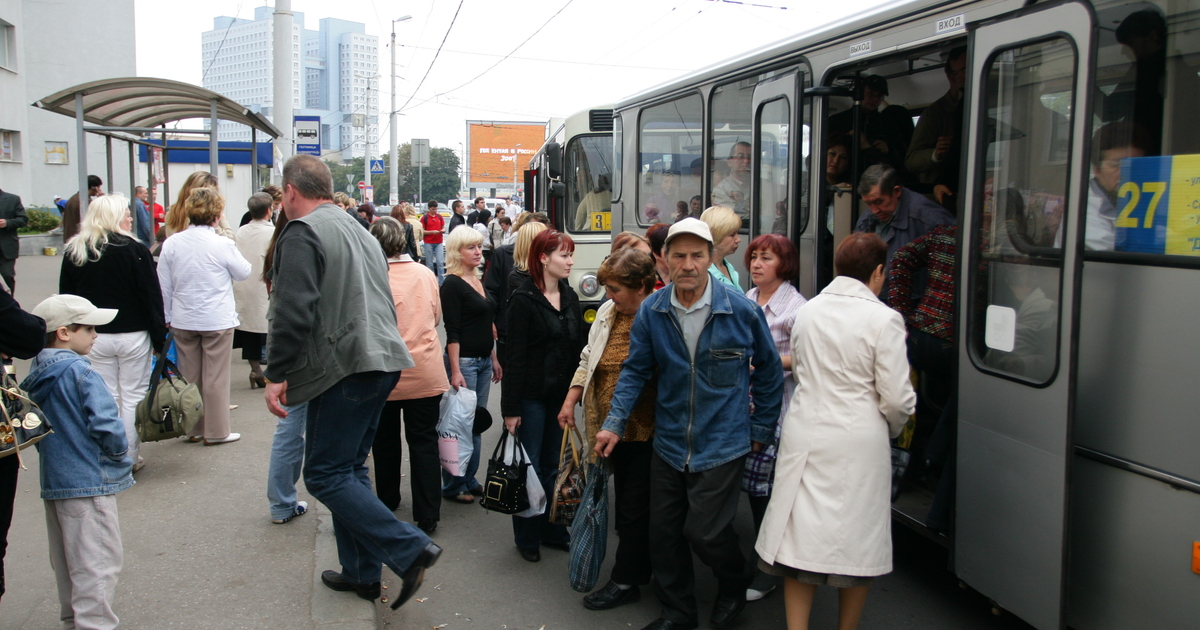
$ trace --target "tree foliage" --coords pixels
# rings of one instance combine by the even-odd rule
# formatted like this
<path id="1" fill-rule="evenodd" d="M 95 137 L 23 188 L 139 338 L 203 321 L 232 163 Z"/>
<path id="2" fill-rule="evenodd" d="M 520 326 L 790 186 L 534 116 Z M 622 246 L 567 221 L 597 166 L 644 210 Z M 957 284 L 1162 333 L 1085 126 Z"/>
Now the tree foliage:
<path id="1" fill-rule="evenodd" d="M 413 202 L 422 207 L 425 200 L 434 199 L 444 202 L 458 196 L 460 182 L 458 157 L 452 148 L 434 147 L 430 149 L 430 164 L 423 168 L 423 185 L 421 193 L 424 197 Z M 398 193 L 401 200 L 413 201 L 418 193 L 418 168 L 410 165 L 410 144 L 406 143 L 399 146 L 399 182 Z M 349 175 L 349 184 L 352 188 L 351 196 L 357 199 L 361 196 L 356 184 L 364 177 L 363 158 L 359 157 L 348 164 L 340 164 L 330 161 L 326 161 L 333 173 L 334 191 L 346 190 Z M 384 153 L 385 173 L 381 175 L 372 175 L 371 182 L 374 188 L 374 204 L 385 206 L 388 200 L 389 180 L 389 171 L 386 165 L 390 164 L 390 156 Z"/>

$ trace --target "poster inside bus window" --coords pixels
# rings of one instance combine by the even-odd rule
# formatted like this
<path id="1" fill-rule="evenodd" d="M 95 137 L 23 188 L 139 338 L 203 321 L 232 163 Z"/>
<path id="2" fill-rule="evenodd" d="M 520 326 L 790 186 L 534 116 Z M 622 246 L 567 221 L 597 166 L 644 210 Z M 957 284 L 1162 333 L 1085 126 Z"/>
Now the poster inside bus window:
<path id="1" fill-rule="evenodd" d="M 1122 161 L 1120 181 L 1115 207 L 1115 251 L 1175 255 L 1200 256 L 1200 155 L 1180 155 L 1173 156 L 1129 158 Z"/>

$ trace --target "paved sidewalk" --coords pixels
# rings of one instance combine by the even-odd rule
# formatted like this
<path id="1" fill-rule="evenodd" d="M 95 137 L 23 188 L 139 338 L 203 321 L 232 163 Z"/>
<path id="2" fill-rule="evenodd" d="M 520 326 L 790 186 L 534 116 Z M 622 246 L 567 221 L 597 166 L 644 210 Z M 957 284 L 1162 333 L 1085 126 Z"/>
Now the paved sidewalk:
<path id="1" fill-rule="evenodd" d="M 376 607 L 350 594 L 332 592 L 318 582 L 321 569 L 338 569 L 330 514 L 300 487 L 301 498 L 310 502 L 310 513 L 281 526 L 270 523 L 265 488 L 275 418 L 267 412 L 260 389 L 249 390 L 246 362 L 234 360 L 232 376 L 233 430 L 242 434 L 240 442 L 209 447 L 177 440 L 147 444 L 141 449 L 148 466 L 136 475 L 137 485 L 117 495 L 125 557 L 114 607 L 125 628 L 299 628 L 352 630 L 376 628 Z M 29 470 L 21 472 L 5 564 L 8 591 L 0 604 L 1 628 L 45 629 L 58 628 L 58 603 L 53 573 L 49 565 L 43 505 L 39 497 L 37 453 L 33 448 L 22 453 Z M 17 298 L 27 311 L 56 290 L 62 257 L 31 256 L 17 259 Z M 28 373 L 28 362 L 17 361 L 19 377 Z"/>

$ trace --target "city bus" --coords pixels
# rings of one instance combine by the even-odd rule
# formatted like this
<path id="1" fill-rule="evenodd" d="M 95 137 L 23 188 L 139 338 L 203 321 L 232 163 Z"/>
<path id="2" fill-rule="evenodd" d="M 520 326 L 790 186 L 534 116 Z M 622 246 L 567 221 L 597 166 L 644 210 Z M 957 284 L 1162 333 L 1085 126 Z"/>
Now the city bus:
<path id="1" fill-rule="evenodd" d="M 651 199 L 731 205 L 744 218 L 743 247 L 758 234 L 779 233 L 794 241 L 800 253 L 799 291 L 811 299 L 832 280 L 834 248 L 866 210 L 852 184 L 866 164 L 886 160 L 900 167 L 903 184 L 951 208 L 957 223 L 952 377 L 936 383 L 918 374 L 920 404 L 912 439 L 913 462 L 893 504 L 894 523 L 913 527 L 950 548 L 950 570 L 964 583 L 1036 628 L 1191 628 L 1200 618 L 1200 458 L 1193 449 L 1200 443 L 1200 335 L 1190 317 L 1200 285 L 1200 126 L 1192 118 L 1200 92 L 1200 0 L 919 0 L 888 5 L 840 24 L 806 32 L 624 99 L 615 105 L 612 195 L 612 233 L 676 220 Z M 915 133 L 881 147 L 862 132 L 881 90 L 896 111 L 892 125 L 915 121 Z M 922 469 L 940 406 L 950 406 L 950 467 Z M 838 137 L 850 137 L 851 177 L 838 182 L 828 160 Z M 946 525 L 929 527 L 939 485 L 952 504 Z M 749 148 L 749 164 L 733 157 Z"/>
<path id="2" fill-rule="evenodd" d="M 526 210 L 547 213 L 553 227 L 570 235 L 575 243 L 574 262 L 568 282 L 578 294 L 586 323 L 591 325 L 605 293 L 596 276 L 598 268 L 608 254 L 611 246 L 611 183 L 613 175 L 613 112 L 611 104 L 582 111 L 569 116 L 548 137 L 546 142 L 531 159 L 525 172 Z"/>

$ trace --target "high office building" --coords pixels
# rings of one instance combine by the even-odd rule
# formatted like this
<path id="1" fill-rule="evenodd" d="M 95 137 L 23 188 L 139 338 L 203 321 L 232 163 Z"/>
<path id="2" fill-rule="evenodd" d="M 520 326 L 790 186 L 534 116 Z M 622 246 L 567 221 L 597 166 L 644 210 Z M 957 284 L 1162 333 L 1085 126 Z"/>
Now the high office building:
<path id="1" fill-rule="evenodd" d="M 293 108 L 296 115 L 317 115 L 321 117 L 322 150 L 327 158 L 347 160 L 364 155 L 364 140 L 376 143 L 378 131 L 378 37 L 365 34 L 365 24 L 332 18 L 319 20 L 319 30 L 305 30 L 303 12 L 293 12 Z M 253 20 L 222 16 L 214 19 L 214 29 L 202 34 L 203 86 L 229 97 L 253 110 L 270 115 L 273 95 L 272 7 L 256 7 Z M 222 122 L 218 134 L 219 140 L 250 141 L 250 130 L 243 126 Z"/>

